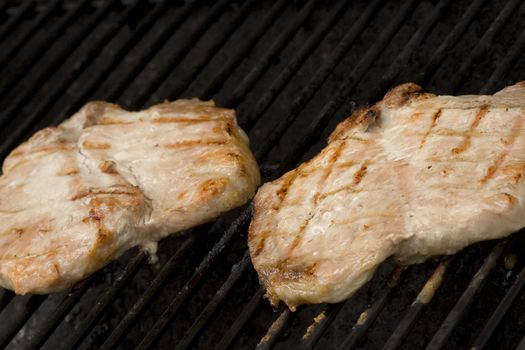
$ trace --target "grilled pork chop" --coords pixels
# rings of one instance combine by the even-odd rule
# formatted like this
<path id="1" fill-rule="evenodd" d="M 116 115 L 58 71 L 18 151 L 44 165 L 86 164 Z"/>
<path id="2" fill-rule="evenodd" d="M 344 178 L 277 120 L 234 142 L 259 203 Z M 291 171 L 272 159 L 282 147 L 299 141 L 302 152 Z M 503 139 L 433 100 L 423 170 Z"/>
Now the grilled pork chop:
<path id="1" fill-rule="evenodd" d="M 283 301 L 293 310 L 297 305 L 308 303 L 338 302 L 349 297 L 371 278 L 379 264 L 391 256 L 403 264 L 420 262 L 430 256 L 453 253 L 474 242 L 507 236 L 525 226 L 525 139 L 524 134 L 525 112 L 525 81 L 490 96 L 439 96 L 420 92 L 421 88 L 414 84 L 404 84 L 390 91 L 383 100 L 372 107 L 360 110 L 339 125 L 330 137 L 328 145 L 319 155 L 276 180 L 261 187 L 254 200 L 254 215 L 249 234 L 249 248 L 254 265 L 272 303 Z"/>
<path id="2" fill-rule="evenodd" d="M 234 111 L 215 107 L 213 103 L 194 100 L 181 100 L 171 103 L 163 103 L 140 112 L 129 112 L 109 103 L 99 102 L 89 103 L 71 118 L 55 128 L 47 128 L 36 133 L 31 139 L 14 150 L 5 161 L 0 179 L 0 285 L 21 294 L 55 292 L 65 289 L 95 271 L 134 245 L 154 251 L 157 241 L 171 233 L 177 232 L 205 222 L 228 210 L 243 204 L 251 198 L 260 180 L 257 164 L 249 149 L 247 137 L 237 125 Z"/>

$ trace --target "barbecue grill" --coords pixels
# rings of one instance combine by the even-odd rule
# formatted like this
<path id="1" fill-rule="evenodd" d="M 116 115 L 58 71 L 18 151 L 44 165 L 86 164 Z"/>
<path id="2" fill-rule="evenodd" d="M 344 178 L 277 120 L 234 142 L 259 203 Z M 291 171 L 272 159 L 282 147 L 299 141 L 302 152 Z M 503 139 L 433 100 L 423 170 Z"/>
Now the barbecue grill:
<path id="1" fill-rule="evenodd" d="M 42 127 L 57 124 L 90 100 L 102 99 L 116 102 L 129 109 L 138 109 L 163 100 L 197 96 L 237 110 L 239 123 L 249 133 L 252 147 L 260 163 L 265 181 L 274 179 L 323 148 L 328 133 L 355 108 L 379 100 L 388 89 L 407 80 L 421 84 L 425 90 L 441 94 L 490 93 L 525 78 L 525 4 L 518 0 L 299 1 L 167 1 L 125 0 L 5 1 L 0 4 L 0 155 L 2 160 L 17 144 Z M 519 233 L 504 241 L 475 244 L 452 257 L 438 257 L 418 266 L 400 267 L 391 262 L 383 263 L 373 280 L 346 302 L 330 305 L 303 306 L 293 313 L 283 306 L 273 310 L 265 299 L 247 253 L 246 238 L 252 208 L 248 205 L 228 213 L 213 222 L 160 242 L 159 261 L 152 265 L 138 249 L 130 252 L 64 294 L 16 296 L 10 291 L 0 290 L 0 347 L 15 349 L 170 348 L 357 349 L 525 348 L 525 294 L 522 290 L 525 280 L 524 236 Z"/>

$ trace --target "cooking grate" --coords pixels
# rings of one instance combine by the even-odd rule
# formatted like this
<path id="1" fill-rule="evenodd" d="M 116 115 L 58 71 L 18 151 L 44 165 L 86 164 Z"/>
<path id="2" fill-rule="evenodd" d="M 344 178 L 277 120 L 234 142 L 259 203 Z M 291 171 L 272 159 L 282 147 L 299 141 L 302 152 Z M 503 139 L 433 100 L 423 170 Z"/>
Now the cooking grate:
<path id="1" fill-rule="evenodd" d="M 239 1 L 166 1 L 73 0 L 69 1 L 7 1 L 0 4 L 0 68 L 3 74 L 0 83 L 0 153 L 3 159 L 11 149 L 37 129 L 57 123 L 91 99 L 107 99 L 135 110 L 167 98 L 191 97 L 214 98 L 221 105 L 237 108 L 240 125 L 248 132 L 266 180 L 273 179 L 318 151 L 332 128 L 358 105 L 379 100 L 389 87 L 412 80 L 438 93 L 491 92 L 524 78 L 525 67 L 520 59 L 525 45 L 525 7 L 518 0 L 498 1 L 320 1 L 275 2 Z M 517 347 L 525 333 L 525 322 L 520 320 L 524 307 L 525 261 L 518 254 L 516 266 L 509 266 L 510 258 L 525 247 L 521 233 L 505 241 L 476 244 L 453 257 L 442 258 L 406 268 L 385 263 L 371 282 L 345 303 L 303 307 L 293 314 L 283 307 L 274 311 L 264 299 L 246 250 L 246 231 L 252 211 L 248 205 L 178 237 L 167 238 L 160 246 L 158 265 L 150 265 L 143 254 L 134 250 L 77 286 L 71 292 L 47 296 L 14 296 L 10 291 L 0 290 L 0 347 L 5 348 L 177 348 L 341 348 L 472 348 Z"/>

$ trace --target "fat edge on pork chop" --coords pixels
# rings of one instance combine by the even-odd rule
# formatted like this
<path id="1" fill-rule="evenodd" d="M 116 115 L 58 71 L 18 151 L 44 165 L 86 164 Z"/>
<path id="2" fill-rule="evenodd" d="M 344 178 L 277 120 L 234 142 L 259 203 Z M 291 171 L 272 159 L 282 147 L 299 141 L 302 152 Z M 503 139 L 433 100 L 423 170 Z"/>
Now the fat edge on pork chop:
<path id="1" fill-rule="evenodd" d="M 525 226 L 525 140 L 524 133 L 525 111 L 525 81 L 491 95 L 441 96 L 422 92 L 419 86 L 409 83 L 396 87 L 374 106 L 356 111 L 351 117 L 339 124 L 330 137 L 328 144 L 317 156 L 274 181 L 263 185 L 254 198 L 254 215 L 249 231 L 249 248 L 254 266 L 272 304 L 283 301 L 293 310 L 300 304 L 329 302 L 334 303 L 348 298 L 371 278 L 379 264 L 389 257 L 403 264 L 418 263 L 434 255 L 452 254 L 474 242 L 505 237 Z"/>
<path id="2" fill-rule="evenodd" d="M 127 112 L 116 105 L 102 102 L 92 102 L 57 127 L 43 129 L 17 148 L 5 159 L 0 184 L 0 285 L 19 294 L 56 292 L 64 290 L 103 266 L 131 247 L 138 246 L 150 251 L 155 251 L 157 241 L 167 236 L 203 223 L 251 199 L 260 181 L 258 166 L 248 146 L 248 138 L 238 126 L 234 110 L 215 107 L 214 103 L 195 100 L 179 100 L 160 104 L 139 112 Z"/>

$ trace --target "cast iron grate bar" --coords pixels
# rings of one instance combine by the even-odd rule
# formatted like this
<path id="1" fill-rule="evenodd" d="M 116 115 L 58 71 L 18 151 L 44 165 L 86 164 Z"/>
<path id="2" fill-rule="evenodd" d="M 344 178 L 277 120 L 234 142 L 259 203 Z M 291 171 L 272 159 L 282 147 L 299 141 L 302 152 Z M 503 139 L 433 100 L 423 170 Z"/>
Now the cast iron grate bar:
<path id="1" fill-rule="evenodd" d="M 494 39 L 494 38 L 508 21 L 510 17 L 515 11 L 516 8 L 522 3 L 521 0 L 509 0 L 506 4 L 502 11 L 498 15 L 484 34 L 467 58 L 462 64 L 459 70 L 453 76 L 449 86 L 450 86 L 451 91 L 457 91 L 462 81 L 464 81 L 469 71 L 472 64 L 481 57 L 490 47 Z"/>
<path id="2" fill-rule="evenodd" d="M 251 216 L 251 208 L 246 210 L 233 222 L 225 233 L 209 252 L 206 258 L 200 264 L 188 282 L 184 285 L 175 298 L 160 317 L 157 320 L 150 331 L 146 334 L 141 342 L 136 349 L 146 349 L 150 347 L 161 333 L 165 330 L 165 328 L 177 311 L 201 281 L 202 278 L 212 265 L 215 260 L 218 256 L 232 240 L 234 236 L 238 235 L 240 231 L 245 229 Z"/>
<path id="3" fill-rule="evenodd" d="M 403 22 L 409 15 L 418 1 L 413 0 L 405 1 L 394 19 L 387 25 L 373 45 L 357 64 L 348 77 L 346 77 L 335 94 L 325 106 L 319 114 L 314 117 L 314 118 L 306 128 L 306 132 L 303 133 L 301 142 L 291 147 L 281 161 L 282 165 L 281 169 L 287 169 L 303 152 L 300 145 L 304 143 L 309 143 L 320 133 L 321 129 L 318 125 L 321 125 L 336 112 L 339 107 L 343 104 L 345 100 L 376 59 L 389 43 L 393 36 L 397 33 Z M 282 136 L 287 128 L 284 128 L 277 133 L 274 129 L 274 134 L 267 140 L 271 142 L 276 142 L 275 136 Z"/>
<path id="4" fill-rule="evenodd" d="M 243 122 L 243 126 L 248 129 L 251 129 L 255 123 L 267 109 L 286 85 L 301 66 L 326 36 L 330 29 L 338 22 L 348 5 L 348 1 L 341 1 L 330 14 L 328 18 L 322 22 L 320 26 L 316 31 L 300 49 L 296 55 L 292 58 L 288 64 L 274 81 L 263 96 L 259 98 L 254 111 L 247 116 Z"/>
<path id="5" fill-rule="evenodd" d="M 278 341 L 282 333 L 287 327 L 289 325 L 292 314 L 290 310 L 286 307 L 279 315 L 269 328 L 265 335 L 257 345 L 256 350 L 270 350 L 274 344 Z"/>
<path id="6" fill-rule="evenodd" d="M 234 91 L 223 103 L 228 107 L 236 106 L 242 101 L 245 96 L 280 53 L 286 46 L 311 15 L 317 4 L 317 0 L 310 0 L 301 10 L 290 25 L 281 34 L 258 61 Z"/>
<path id="7" fill-rule="evenodd" d="M 34 7 L 35 0 L 29 0 L 21 5 L 16 13 L 10 17 L 3 27 L 0 27 L 0 41 L 3 40 L 6 35 L 17 25 L 30 9 Z"/>
<path id="8" fill-rule="evenodd" d="M 334 304 L 330 304 L 326 305 L 322 312 L 319 313 L 313 320 L 312 324 L 310 324 L 300 340 L 300 347 L 306 350 L 313 349 L 317 342 L 322 336 L 328 327 L 335 319 L 345 304 L 344 302 Z"/>
<path id="9" fill-rule="evenodd" d="M 187 71 L 189 73 L 187 77 L 182 77 L 178 79 L 178 83 L 174 89 L 168 94 L 168 99 L 175 99 L 181 95 L 190 85 L 204 68 L 212 59 L 215 55 L 226 43 L 235 30 L 245 22 L 252 8 L 257 1 L 255 0 L 247 0 L 240 10 L 235 12 L 234 18 L 227 24 L 225 28 L 222 28 L 220 37 L 214 40 L 210 46 L 206 50 L 206 52 L 198 56 L 197 61 L 192 64 Z M 168 78 L 169 75 L 165 77 Z"/>
<path id="10" fill-rule="evenodd" d="M 1 296 L 0 297 L 0 312 L 6 307 L 15 296 L 15 292 L 14 294 L 12 291 L 5 289 L 0 289 Z"/>
<path id="11" fill-rule="evenodd" d="M 0 57 L 0 67 L 5 65 L 7 61 L 11 59 L 20 49 L 28 40 L 29 37 L 34 34 L 37 29 L 42 26 L 42 24 L 60 4 L 60 0 L 55 0 L 47 5 L 45 9 L 40 13 L 37 16 L 29 25 L 24 27 L 23 32 L 17 36 L 16 40 L 9 46 L 2 49 Z"/>
<path id="12" fill-rule="evenodd" d="M 19 141 L 28 127 L 32 125 L 37 118 L 50 107 L 53 103 L 89 65 L 97 56 L 102 49 L 112 38 L 116 33 L 120 27 L 124 25 L 126 20 L 136 7 L 139 1 L 138 1 L 126 8 L 119 16 L 114 26 L 109 27 L 107 31 L 103 33 L 101 38 L 98 38 L 97 42 L 88 48 L 86 52 L 66 75 L 60 80 L 60 84 L 54 89 L 46 91 L 46 95 L 42 98 L 37 106 L 30 115 L 26 116 L 17 126 L 17 128 L 5 139 L 0 147 L 0 158 L 5 157 L 10 149 Z M 38 88 L 50 77 L 45 75 L 40 76 L 38 80 L 40 84 L 34 84 L 27 91 L 31 91 L 31 93 L 22 94 L 1 117 L 0 125 L 13 115 L 16 110 L 21 106 L 22 102 L 27 100 L 34 92 Z M 97 11 L 96 19 L 97 23 L 103 16 L 107 14 L 109 7 L 114 0 L 110 0 L 104 7 Z"/>
<path id="13" fill-rule="evenodd" d="M 14 305 L 14 303 L 11 303 L 8 308 L 3 309 L 3 313 L 9 312 L 9 322 L 5 328 L 3 327 L 1 328 L 0 337 L 0 349 L 5 348 L 8 344 L 18 332 L 19 330 L 33 314 L 35 310 L 39 307 L 46 298 L 46 296 L 38 295 L 31 296 L 27 296 L 25 301 L 20 298 L 16 299 L 18 303 L 25 302 L 25 304 L 21 307 L 18 305 Z M 9 307 L 19 307 L 21 308 L 17 310 L 10 310 Z"/>
<path id="14" fill-rule="evenodd" d="M 525 47 L 525 27 L 521 32 L 518 38 L 511 48 L 508 53 L 505 57 L 497 66 L 495 72 L 491 76 L 486 84 L 481 91 L 482 95 L 490 92 L 498 86 L 502 82 L 508 71 L 514 64 L 522 52 Z"/>
<path id="15" fill-rule="evenodd" d="M 429 80 L 435 73 L 447 55 L 449 49 L 457 43 L 482 7 L 486 0 L 475 0 L 468 8 L 458 23 L 438 48 L 423 69 L 420 74 L 417 80 L 418 83 L 430 81 Z"/>
<path id="16" fill-rule="evenodd" d="M 190 235 L 176 252 L 168 261 L 150 284 L 148 288 L 141 296 L 115 328 L 105 341 L 100 350 L 106 349 L 109 350 L 114 348 L 117 343 L 144 309 L 158 292 L 163 285 L 165 280 L 167 279 L 178 265 L 181 260 L 189 251 L 196 241 L 196 235 Z"/>
<path id="17" fill-rule="evenodd" d="M 324 62 L 319 70 L 315 73 L 313 78 L 309 81 L 307 86 L 303 89 L 298 97 L 293 100 L 292 104 L 291 111 L 283 121 L 282 123 L 276 125 L 275 131 L 278 131 L 285 127 L 280 124 L 289 124 L 304 108 L 308 102 L 318 90 L 332 72 L 337 64 L 340 62 L 351 46 L 364 29 L 371 19 L 373 14 L 378 10 L 383 1 L 379 0 L 375 0 L 369 4 L 364 12 L 363 12 L 347 34 L 342 39 L 328 59 Z M 264 113 L 258 102 L 256 111 L 261 110 L 260 114 Z M 272 97 L 265 97 L 265 99 L 275 99 L 276 95 Z M 269 151 L 263 149 L 259 153 L 265 153 Z M 273 142 L 268 141 L 268 145 Z"/>
<path id="18" fill-rule="evenodd" d="M 392 291 L 398 284 L 404 273 L 407 268 L 400 266 L 396 266 L 391 273 L 386 286 L 374 300 L 373 304 L 361 314 L 356 323 L 353 327 L 348 337 L 344 340 L 343 344 L 338 349 L 354 349 L 362 338 L 366 333 L 379 314 L 386 304 L 386 303 L 389 298 Z"/>
<path id="19" fill-rule="evenodd" d="M 78 301 L 83 296 L 90 286 L 90 279 L 82 281 L 80 285 L 74 288 L 74 290 L 67 294 L 51 315 L 45 322 L 39 323 L 38 327 L 31 339 L 27 347 L 27 349 L 35 350 L 41 348 L 60 323 Z"/>
<path id="20" fill-rule="evenodd" d="M 525 336 L 520 342 L 517 348 L 515 349 L 520 350 L 525 350 Z"/>
<path id="21" fill-rule="evenodd" d="M 82 320 L 75 328 L 69 337 L 65 340 L 61 347 L 63 349 L 76 349 L 80 344 L 90 329 L 90 328 L 99 318 L 102 312 L 110 302 L 112 302 L 126 283 L 131 279 L 140 268 L 146 260 L 145 254 L 137 254 L 131 261 L 113 283 L 112 287 L 108 289 L 93 307 L 87 317 Z"/>
<path id="22" fill-rule="evenodd" d="M 139 90 L 138 95 L 128 98 L 124 103 L 126 106 L 140 106 L 145 104 L 150 96 L 154 93 L 157 88 L 169 74 L 172 69 L 182 61 L 195 45 L 217 19 L 221 13 L 229 4 L 231 0 L 221 0 L 213 6 L 212 10 L 202 22 L 198 25 L 197 29 L 187 36 L 184 41 L 180 45 L 178 51 L 168 58 L 168 62 L 158 68 L 147 86 Z"/>
<path id="23" fill-rule="evenodd" d="M 253 48 L 261 37 L 275 21 L 280 15 L 288 1 L 284 0 L 280 0 L 274 4 L 268 14 L 260 23 L 254 31 L 254 34 L 248 36 L 246 40 L 242 41 L 238 49 L 238 53 L 234 59 L 230 59 L 216 76 L 213 77 L 210 84 L 206 88 L 199 96 L 204 100 L 210 100 L 213 96 L 223 85 L 242 60 L 244 59 Z"/>
<path id="24" fill-rule="evenodd" d="M 467 288 L 441 325 L 428 345 L 426 350 L 436 350 L 442 348 L 457 325 L 464 316 L 474 301 L 477 294 L 486 280 L 490 272 L 492 271 L 503 252 L 507 244 L 508 240 L 499 242 L 486 259 L 482 266 L 477 272 L 469 284 Z"/>
<path id="25" fill-rule="evenodd" d="M 251 263 L 249 252 L 246 252 L 240 262 L 234 265 L 227 279 L 216 293 L 213 298 L 208 304 L 198 317 L 197 319 L 186 333 L 183 339 L 177 345 L 174 349 L 178 350 L 187 349 L 195 338 L 203 328 L 220 305 L 228 295 L 234 285 L 250 265 Z"/>
<path id="26" fill-rule="evenodd" d="M 137 54 L 138 58 L 134 57 L 134 60 L 128 74 L 124 75 L 123 78 L 117 81 L 113 82 L 109 91 L 106 95 L 107 99 L 116 102 L 125 90 L 133 81 L 135 77 L 139 75 L 160 50 L 162 47 L 188 17 L 197 5 L 199 1 L 192 1 L 184 5 L 184 8 L 173 16 L 167 28 L 165 28 L 153 38 L 148 39 L 153 42 L 147 49 Z M 83 100 L 79 100 L 72 107 L 67 109 L 68 113 L 70 113 L 76 109 Z M 161 14 L 163 10 L 162 6 L 159 10 Z M 170 1 L 163 1 L 167 4 Z"/>
<path id="27" fill-rule="evenodd" d="M 154 9 L 147 14 L 133 31 L 131 35 L 118 47 L 108 63 L 94 74 L 97 74 L 87 82 L 79 93 L 69 103 L 64 106 L 62 114 L 52 122 L 58 122 L 64 117 L 68 117 L 77 111 L 81 106 L 96 90 L 99 86 L 111 76 L 111 72 L 117 68 L 140 40 L 147 34 L 159 17 L 166 11 L 170 1 L 167 0 L 155 5 Z M 193 6 L 188 6 L 171 21 L 170 26 L 175 30 L 181 24 L 181 19 L 187 16 Z M 140 69 L 144 67 L 147 62 L 141 63 L 131 68 L 131 71 L 127 72 L 125 80 L 135 78 L 139 73 Z M 109 92 L 111 96 L 105 100 L 115 100 L 113 94 L 122 92 L 124 89 L 120 89 L 120 84 L 117 83 L 113 85 L 113 92 Z M 155 47 L 150 47 L 146 52 L 142 52 L 143 57 L 147 57 L 150 59 L 154 57 Z M 165 37 L 169 30 L 164 30 L 155 38 L 156 42 Z"/>
<path id="28" fill-rule="evenodd" d="M 89 2 L 91 0 L 83 0 L 71 10 L 60 20 L 59 24 L 48 32 L 45 41 L 39 43 L 34 52 L 32 52 L 28 62 L 24 62 L 24 64 L 12 68 L 7 76 L 3 78 L 0 84 L 0 97 L 17 81 L 33 67 L 36 62 L 40 59 L 46 49 L 48 49 L 59 36 L 70 26 L 72 22 L 79 14 L 81 9 L 85 7 Z M 59 59 L 58 61 L 63 61 Z"/>
<path id="29" fill-rule="evenodd" d="M 434 26 L 450 3 L 450 0 L 441 0 L 432 11 L 429 17 L 413 36 L 412 36 L 407 45 L 404 45 L 402 52 L 398 55 L 390 66 L 387 72 L 380 78 L 380 82 L 377 84 L 378 88 L 373 92 L 371 92 L 369 100 L 374 101 L 381 99 L 385 92 L 392 87 L 394 80 L 398 74 L 408 63 L 415 50 L 423 41 L 429 32 Z"/>
<path id="30" fill-rule="evenodd" d="M 385 350 L 389 350 L 398 349 L 410 331 L 412 327 L 423 311 L 433 298 L 436 292 L 442 284 L 444 276 L 452 258 L 444 258 L 439 264 L 425 284 L 416 298 L 409 308 L 405 315 L 395 330 L 387 341 L 383 348 Z"/>
<path id="31" fill-rule="evenodd" d="M 231 344 L 235 341 L 239 333 L 251 317 L 255 311 L 262 300 L 265 293 L 264 288 L 260 287 L 256 293 L 249 302 L 243 309 L 235 321 L 222 338 L 216 348 L 218 350 L 225 350 L 229 348 Z"/>
<path id="32" fill-rule="evenodd" d="M 523 288 L 525 284 L 525 266 L 521 271 L 518 277 L 513 284 L 511 288 L 507 293 L 494 312 L 491 317 L 487 322 L 475 341 L 470 350 L 477 350 L 485 348 L 487 343 L 495 330 L 499 325 L 510 307 L 516 299 Z"/>

